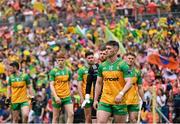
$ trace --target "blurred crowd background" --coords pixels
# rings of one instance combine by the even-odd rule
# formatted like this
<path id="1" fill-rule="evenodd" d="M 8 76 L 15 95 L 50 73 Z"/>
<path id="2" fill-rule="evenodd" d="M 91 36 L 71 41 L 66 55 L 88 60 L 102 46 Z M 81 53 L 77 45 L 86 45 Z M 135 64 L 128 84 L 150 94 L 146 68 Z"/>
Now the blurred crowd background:
<path id="1" fill-rule="evenodd" d="M 66 65 L 73 71 L 73 76 L 71 88 L 74 104 L 75 118 L 75 122 L 83 121 L 82 114 L 82 110 L 79 106 L 79 98 L 77 90 L 77 69 L 87 64 L 84 55 L 86 51 L 91 50 L 95 52 L 98 59 L 98 48 L 104 43 L 113 35 L 122 43 L 126 51 L 130 51 L 135 53 L 137 57 L 138 68 L 141 69 L 143 78 L 143 87 L 147 104 L 147 110 L 141 112 L 141 121 L 145 123 L 152 122 L 152 86 L 156 84 L 156 94 L 157 108 L 168 118 L 170 122 L 180 122 L 180 81 L 180 70 L 179 66 L 180 56 L 180 34 L 179 30 L 180 22 L 180 0 L 1 0 L 0 3 L 0 123 L 11 121 L 10 109 L 4 102 L 6 95 L 7 80 L 9 75 L 8 66 L 12 61 L 18 61 L 21 67 L 21 71 L 30 75 L 37 101 L 31 108 L 30 123 L 36 115 L 38 118 L 43 108 L 45 110 L 42 122 L 46 123 L 51 122 L 52 116 L 52 104 L 48 73 L 56 65 L 55 60 L 55 56 L 57 52 L 62 51 L 66 52 L 67 56 Z M 157 112 L 157 122 L 165 122 Z M 62 114 L 62 122 L 64 122 L 65 114 Z M 163 102 L 159 99 L 165 99 Z"/>

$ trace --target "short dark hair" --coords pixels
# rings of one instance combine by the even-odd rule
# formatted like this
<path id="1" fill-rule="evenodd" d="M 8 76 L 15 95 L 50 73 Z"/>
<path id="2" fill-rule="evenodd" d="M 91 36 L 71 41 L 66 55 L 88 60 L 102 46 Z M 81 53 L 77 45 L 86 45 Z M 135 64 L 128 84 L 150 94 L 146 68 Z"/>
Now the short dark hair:
<path id="1" fill-rule="evenodd" d="M 99 49 L 101 51 L 105 51 L 106 49 L 106 48 L 105 44 L 102 44 Z"/>
<path id="2" fill-rule="evenodd" d="M 10 62 L 10 66 L 15 67 L 18 69 L 19 69 L 19 63 L 15 61 L 11 63 Z"/>
<path id="3" fill-rule="evenodd" d="M 61 52 L 59 52 L 58 54 L 57 52 L 56 59 L 62 58 L 65 58 L 65 53 Z"/>
<path id="4" fill-rule="evenodd" d="M 86 56 L 93 55 L 94 55 L 94 53 L 90 51 L 87 51 L 85 54 L 86 59 L 88 57 Z"/>
<path id="5" fill-rule="evenodd" d="M 137 56 L 133 53 L 131 52 L 127 52 L 129 53 L 126 53 L 126 56 L 130 55 L 134 57 L 135 57 Z"/>
<path id="6" fill-rule="evenodd" d="M 106 45 L 113 46 L 114 47 L 118 47 L 119 49 L 119 43 L 117 41 L 111 40 L 107 42 Z"/>

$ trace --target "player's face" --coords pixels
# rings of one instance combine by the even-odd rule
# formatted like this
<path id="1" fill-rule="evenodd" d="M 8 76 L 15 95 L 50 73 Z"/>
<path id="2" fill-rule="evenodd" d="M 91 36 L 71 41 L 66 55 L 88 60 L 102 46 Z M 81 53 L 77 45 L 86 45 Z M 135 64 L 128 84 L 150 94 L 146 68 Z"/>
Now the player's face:
<path id="1" fill-rule="evenodd" d="M 62 65 L 60 66 L 64 65 L 65 58 L 58 58 L 57 61 L 58 65 Z"/>
<path id="2" fill-rule="evenodd" d="M 105 61 L 106 59 L 106 51 L 104 50 L 105 51 L 100 51 L 99 54 L 99 58 L 101 61 Z"/>
<path id="3" fill-rule="evenodd" d="M 9 71 L 13 74 L 17 73 L 16 72 L 16 67 L 10 66 L 9 67 Z"/>
<path id="4" fill-rule="evenodd" d="M 112 46 L 107 45 L 106 47 L 107 57 L 111 58 L 111 56 L 112 58 L 115 54 L 116 56 L 117 50 Z"/>
<path id="5" fill-rule="evenodd" d="M 86 57 L 88 64 L 93 64 L 95 60 L 93 55 L 88 55 L 90 56 L 87 56 L 87 59 Z"/>
<path id="6" fill-rule="evenodd" d="M 127 65 L 133 65 L 135 60 L 135 57 L 131 55 L 128 55 L 125 60 L 127 60 L 125 61 L 129 64 Z"/>

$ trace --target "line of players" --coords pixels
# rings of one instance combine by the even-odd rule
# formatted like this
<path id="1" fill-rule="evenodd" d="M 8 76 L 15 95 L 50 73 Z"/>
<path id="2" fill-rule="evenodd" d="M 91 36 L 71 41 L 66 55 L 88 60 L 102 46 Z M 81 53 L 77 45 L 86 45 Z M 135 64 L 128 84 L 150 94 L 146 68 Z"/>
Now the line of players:
<path id="1" fill-rule="evenodd" d="M 136 67 L 135 62 L 136 56 L 132 53 L 127 53 L 123 59 L 118 56 L 119 46 L 118 42 L 114 41 L 108 41 L 104 47 L 100 48 L 99 62 L 95 63 L 94 52 L 86 52 L 85 57 L 88 63 L 88 66 L 84 66 L 78 70 L 78 89 L 81 100 L 82 108 L 84 108 L 85 119 L 85 123 L 92 123 L 91 115 L 93 106 L 96 111 L 97 109 L 96 122 L 99 123 L 105 123 L 109 122 L 109 118 L 113 116 L 113 121 L 117 123 L 121 123 L 126 122 L 127 116 L 128 114 L 130 122 L 137 122 L 137 116 L 140 109 L 139 105 L 140 101 L 139 97 L 144 101 L 142 86 L 142 80 L 140 71 Z M 70 70 L 65 64 L 66 57 L 64 53 L 56 54 L 56 61 L 58 66 L 54 67 L 49 73 L 50 81 L 50 86 L 52 94 L 53 116 L 52 123 L 58 123 L 61 107 L 64 107 L 67 114 L 67 123 L 73 123 L 74 116 L 72 98 L 71 100 L 70 84 L 72 75 Z M 28 120 L 29 109 L 28 96 L 33 102 L 34 95 L 30 81 L 29 76 L 20 72 L 20 68 L 17 62 L 10 63 L 10 69 L 12 73 L 9 77 L 8 84 L 8 90 L 6 103 L 11 103 L 12 115 L 13 119 L 13 123 L 18 123 L 19 112 L 21 109 L 23 121 L 25 124 Z M 145 102 L 143 102 L 143 109 L 145 106 Z"/>

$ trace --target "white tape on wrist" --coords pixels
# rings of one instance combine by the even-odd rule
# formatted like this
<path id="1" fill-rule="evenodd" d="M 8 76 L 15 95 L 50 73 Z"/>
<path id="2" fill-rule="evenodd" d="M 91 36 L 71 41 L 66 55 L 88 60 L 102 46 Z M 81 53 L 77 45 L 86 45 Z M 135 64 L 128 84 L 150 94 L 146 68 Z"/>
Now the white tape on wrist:
<path id="1" fill-rule="evenodd" d="M 122 92 L 118 93 L 123 96 L 125 94 Z"/>

